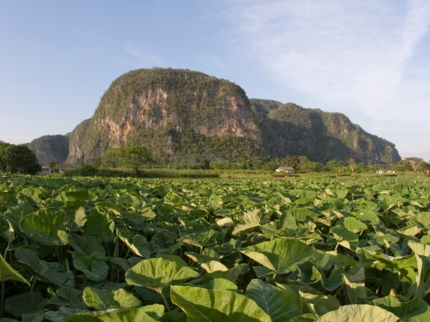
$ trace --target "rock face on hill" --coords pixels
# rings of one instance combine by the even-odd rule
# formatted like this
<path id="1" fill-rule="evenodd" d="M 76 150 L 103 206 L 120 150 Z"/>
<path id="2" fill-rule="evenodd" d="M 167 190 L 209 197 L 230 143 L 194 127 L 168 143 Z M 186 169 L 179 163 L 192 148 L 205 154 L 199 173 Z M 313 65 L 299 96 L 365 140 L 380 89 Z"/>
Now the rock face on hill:
<path id="1" fill-rule="evenodd" d="M 36 139 L 27 145 L 35 154 L 38 160 L 41 165 L 45 165 L 52 161 L 59 163 L 63 163 L 67 159 L 69 152 L 69 138 L 63 135 L 47 135 Z"/>
<path id="2" fill-rule="evenodd" d="M 187 158 L 195 159 L 201 157 L 226 158 L 252 155 L 261 149 L 261 132 L 256 121 L 256 116 L 244 91 L 233 83 L 200 73 L 186 70 L 162 69 L 155 69 L 131 71 L 115 80 L 103 96 L 97 109 L 91 120 L 82 122 L 70 135 L 70 153 L 68 161 L 72 163 L 87 162 L 102 157 L 108 148 L 144 145 L 149 148 L 155 158 L 159 160 Z"/>
<path id="3" fill-rule="evenodd" d="M 148 147 L 156 161 L 163 162 L 171 160 L 195 161 L 202 158 L 236 160 L 240 158 L 251 158 L 255 156 L 282 157 L 289 155 L 305 155 L 312 160 L 325 162 L 331 159 L 346 160 L 351 157 L 366 162 L 391 162 L 400 160 L 400 156 L 392 143 L 365 132 L 358 125 L 352 124 L 345 115 L 338 113 L 328 113 L 315 109 L 306 109 L 291 103 L 285 104 L 275 101 L 254 99 L 249 100 L 242 88 L 228 81 L 209 76 L 202 73 L 185 70 L 155 68 L 132 71 L 121 76 L 114 81 L 103 96 L 92 118 L 84 121 L 76 127 L 70 135 L 70 147 L 67 162 L 75 164 L 99 160 L 109 148 L 142 145 Z"/>
<path id="4" fill-rule="evenodd" d="M 86 137 L 88 129 L 91 119 L 86 119 L 79 124 L 75 128 L 69 135 L 69 142 L 73 143 L 69 145 L 69 154 L 67 160 L 68 163 L 78 164 L 79 162 L 84 163 L 83 153 L 82 149 L 86 142 Z"/>

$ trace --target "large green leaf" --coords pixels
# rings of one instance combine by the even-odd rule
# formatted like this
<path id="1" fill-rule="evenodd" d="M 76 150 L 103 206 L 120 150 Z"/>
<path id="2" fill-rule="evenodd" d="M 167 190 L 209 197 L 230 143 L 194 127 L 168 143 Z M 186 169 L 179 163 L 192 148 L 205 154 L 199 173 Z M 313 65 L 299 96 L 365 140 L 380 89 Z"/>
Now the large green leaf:
<path id="1" fill-rule="evenodd" d="M 75 308 L 83 310 L 88 308 L 83 300 L 82 295 L 82 291 L 74 288 L 66 287 L 59 287 L 56 292 L 51 292 L 52 298 L 49 299 L 48 304 L 52 304 L 58 307 L 66 307 Z"/>
<path id="2" fill-rule="evenodd" d="M 220 262 L 216 260 L 208 260 L 210 261 L 201 264 L 201 266 L 206 272 L 211 273 L 216 271 L 220 271 L 224 272 L 228 270 L 228 269 L 225 265 Z"/>
<path id="3" fill-rule="evenodd" d="M 115 223 L 111 217 L 108 213 L 102 213 L 98 211 L 95 207 L 87 216 L 87 221 L 85 225 L 85 231 L 87 235 L 95 237 L 98 240 L 104 242 L 110 242 L 114 240 L 114 235 Z"/>
<path id="4" fill-rule="evenodd" d="M 429 305 L 424 300 L 420 298 L 416 298 L 408 302 L 402 302 L 394 296 L 386 296 L 386 297 L 373 300 L 374 304 L 394 314 L 398 317 L 402 318 L 402 320 L 408 319 L 412 317 L 418 316 L 424 314 L 429 309 Z"/>
<path id="5" fill-rule="evenodd" d="M 44 298 L 40 292 L 32 292 L 30 293 L 25 293 L 8 297 L 5 302 L 5 311 L 15 316 L 20 317 L 25 314 L 31 314 L 36 313 L 43 309 L 47 303 L 47 299 Z"/>
<path id="6" fill-rule="evenodd" d="M 430 321 L 430 307 L 427 307 L 427 308 L 423 313 L 410 317 L 403 319 L 399 320 L 401 321 L 408 322 L 426 322 Z"/>
<path id="7" fill-rule="evenodd" d="M 180 242 L 176 243 L 173 241 L 177 238 L 176 235 L 170 234 L 166 231 L 163 229 L 159 229 L 151 239 L 150 245 L 150 249 L 152 253 L 157 253 L 157 256 L 163 254 L 172 254 L 175 249 L 179 249 L 180 248 L 182 244 Z"/>
<path id="8" fill-rule="evenodd" d="M 43 244 L 51 246 L 62 245 L 68 245 L 68 233 L 66 232 L 71 226 L 71 221 L 69 216 L 62 210 L 47 209 L 43 209 L 28 215 L 21 219 L 20 224 L 20 229 L 30 238 Z"/>
<path id="9" fill-rule="evenodd" d="M 324 289 L 329 291 L 333 291 L 344 283 L 344 279 L 343 277 L 344 271 L 340 269 L 333 269 L 330 273 L 329 277 L 327 279 L 323 274 L 321 283 Z"/>
<path id="10" fill-rule="evenodd" d="M 86 277 L 90 280 L 97 282 L 103 281 L 107 278 L 109 270 L 109 266 L 104 261 L 108 259 L 99 253 L 94 252 L 89 255 L 81 252 L 76 251 L 72 253 L 73 263 L 74 267 L 78 270 L 84 273 Z"/>
<path id="11" fill-rule="evenodd" d="M 99 241 L 95 237 L 86 235 L 87 236 L 83 236 L 76 234 L 72 234 L 69 239 L 69 245 L 73 247 L 75 250 L 86 254 L 86 255 L 90 255 L 91 253 L 96 252 L 104 256 L 105 254 L 105 250 Z"/>
<path id="12" fill-rule="evenodd" d="M 8 207 L 7 211 L 4 212 L 4 217 L 8 219 L 14 227 L 16 229 L 20 228 L 19 227 L 19 223 L 22 218 L 34 212 L 34 210 L 32 206 L 31 206 L 27 203 L 22 203 L 20 204 Z"/>
<path id="13" fill-rule="evenodd" d="M 318 216 L 319 215 L 314 212 L 306 208 L 301 207 L 297 207 L 292 209 L 292 214 L 297 222 L 304 222 L 313 221 L 317 220 Z M 313 203 L 313 201 L 308 198 L 304 198 L 303 201 L 307 200 L 306 201 L 306 203 Z"/>
<path id="14" fill-rule="evenodd" d="M 238 235 L 244 232 L 247 232 L 256 228 L 260 226 L 260 222 L 261 214 L 260 210 L 257 209 L 249 212 L 247 212 L 242 216 L 240 217 L 240 221 L 234 228 L 232 232 L 233 235 Z"/>
<path id="15" fill-rule="evenodd" d="M 203 265 L 200 266 L 207 271 L 207 275 L 213 278 L 223 278 L 228 280 L 232 282 L 236 282 L 237 277 L 242 273 L 246 272 L 248 269 L 248 264 L 239 264 L 234 267 L 230 269 L 227 269 L 222 263 L 215 261 L 209 261 L 211 262 L 201 264 Z"/>
<path id="16" fill-rule="evenodd" d="M 241 249 L 241 252 L 255 261 L 278 274 L 284 274 L 293 271 L 298 265 L 307 261 L 315 260 L 320 255 L 311 247 L 296 239 L 279 238 L 272 241 L 264 242 L 256 245 Z"/>
<path id="17" fill-rule="evenodd" d="M 358 236 L 353 231 L 349 230 L 343 225 L 338 223 L 335 227 L 331 227 L 330 231 L 338 242 L 338 243 L 344 247 L 353 251 L 357 251 L 356 250 L 358 246 Z"/>
<path id="18" fill-rule="evenodd" d="M 430 224 L 430 213 L 428 212 L 420 212 L 415 216 L 414 220 L 419 223 L 420 226 L 424 228 L 429 228 Z"/>
<path id="19" fill-rule="evenodd" d="M 20 322 L 19 320 L 8 318 L 0 318 L 0 322 Z"/>
<path id="20" fill-rule="evenodd" d="M 134 235 L 131 241 L 128 238 L 121 230 L 118 230 L 117 234 L 118 236 L 134 254 L 140 257 L 147 258 L 151 257 L 151 252 L 149 244 L 146 238 L 142 235 L 138 234 Z"/>
<path id="21" fill-rule="evenodd" d="M 348 217 L 341 220 L 340 219 L 339 224 L 344 225 L 346 229 L 355 233 L 358 233 L 366 229 L 367 229 L 367 225 L 353 217 Z"/>
<path id="22" fill-rule="evenodd" d="M 430 293 L 430 259 L 428 256 L 420 255 L 416 255 L 418 266 L 418 273 L 416 277 L 416 280 L 418 289 L 416 293 L 416 296 L 420 297 L 424 297 L 426 294 Z"/>
<path id="23" fill-rule="evenodd" d="M 310 311 L 318 316 L 325 314 L 328 312 L 333 311 L 339 308 L 340 306 L 339 300 L 335 296 L 322 294 L 313 289 L 309 287 L 305 287 L 303 291 L 298 289 L 302 302 L 307 306 Z"/>
<path id="24" fill-rule="evenodd" d="M 64 202 L 66 207 L 75 207 L 87 204 L 89 201 L 94 200 L 92 201 L 97 200 L 97 196 L 96 196 L 89 190 L 70 190 L 66 191 L 62 191 L 56 198 L 56 200 L 62 201 Z"/>
<path id="25" fill-rule="evenodd" d="M 76 210 L 72 209 L 73 213 L 72 216 L 73 220 L 72 225 L 72 231 L 76 232 L 81 230 L 84 226 L 87 220 L 86 211 L 85 213 L 85 208 L 81 206 L 77 209 Z"/>
<path id="26" fill-rule="evenodd" d="M 131 285 L 142 286 L 155 290 L 160 293 L 173 282 L 179 282 L 199 277 L 199 274 L 187 265 L 180 257 L 172 255 L 165 255 L 161 257 L 143 260 L 134 266 L 126 272 L 125 277 L 127 283 Z"/>
<path id="27" fill-rule="evenodd" d="M 113 291 L 104 289 L 98 289 L 90 287 L 86 287 L 83 292 L 83 299 L 85 303 L 89 306 L 94 308 L 100 311 L 109 309 L 114 308 L 123 308 L 138 307 L 142 304 L 140 300 L 133 295 L 127 292 L 121 288 Z"/>
<path id="28" fill-rule="evenodd" d="M 44 319 L 44 312 L 41 310 L 35 313 L 25 314 L 22 315 L 22 319 L 21 322 L 42 322 Z"/>
<path id="29" fill-rule="evenodd" d="M 355 304 L 353 305 L 347 305 L 343 306 L 336 310 L 328 313 L 319 318 L 316 322 L 354 322 L 358 321 L 365 322 L 372 322 L 376 321 L 381 322 L 395 322 L 400 319 L 392 313 L 385 310 L 379 307 L 365 304 Z"/>
<path id="30" fill-rule="evenodd" d="M 0 281 L 14 280 L 22 282 L 27 284 L 30 285 L 30 284 L 23 276 L 10 266 L 0 253 Z"/>
<path id="31" fill-rule="evenodd" d="M 82 312 L 82 310 L 75 308 L 66 307 L 62 306 L 56 311 L 48 311 L 44 312 L 44 319 L 43 321 L 62 322 L 67 322 L 69 317 L 77 313 Z"/>
<path id="32" fill-rule="evenodd" d="M 354 304 L 358 304 L 363 303 L 363 302 L 367 297 L 367 292 L 365 287 L 365 283 L 357 283 L 352 281 L 345 275 L 344 274 L 344 279 L 347 293 L 349 301 L 349 303 Z"/>
<path id="33" fill-rule="evenodd" d="M 200 233 L 194 233 L 188 234 L 180 238 L 179 240 L 187 244 L 201 248 L 205 247 L 209 247 L 215 245 L 216 243 L 216 238 L 219 234 L 218 232 L 212 229 L 208 231 Z"/>
<path id="34" fill-rule="evenodd" d="M 222 278 L 216 278 L 201 286 L 204 287 L 202 288 L 217 290 L 227 290 L 231 291 L 238 292 L 238 289 L 236 284 L 226 279 Z"/>
<path id="35" fill-rule="evenodd" d="M 385 268 L 392 271 L 396 273 L 398 272 L 402 272 L 402 269 L 410 268 L 415 269 L 417 268 L 417 259 L 414 254 L 406 256 L 398 256 L 394 257 L 378 252 L 370 250 L 364 249 L 364 253 L 367 258 L 373 260 L 372 266 L 373 266 L 381 270 Z"/>
<path id="36" fill-rule="evenodd" d="M 242 321 L 246 322 L 259 321 L 271 321 L 270 317 L 252 300 L 247 297 L 228 290 L 210 290 L 198 287 L 182 286 L 171 286 L 171 299 L 173 303 L 181 308 L 187 315 L 189 322 L 199 322 L 206 321 L 215 322 L 220 321 L 227 322 L 231 321 L 238 322 Z"/>
<path id="37" fill-rule="evenodd" d="M 15 251 L 15 255 L 18 261 L 33 275 L 38 279 L 42 281 L 52 283 L 59 286 L 63 286 L 74 287 L 74 275 L 72 271 L 64 271 L 63 267 L 58 263 L 50 263 L 42 260 L 38 257 L 37 253 L 28 249 L 20 248 Z"/>
<path id="38" fill-rule="evenodd" d="M 423 297 L 430 292 L 430 261 L 429 257 L 430 253 L 430 245 L 423 245 L 419 243 L 413 241 L 409 241 L 408 246 L 414 251 L 417 264 L 418 271 L 416 279 L 418 289 L 416 293 L 418 297 Z"/>
<path id="39" fill-rule="evenodd" d="M 227 270 L 227 267 L 220 263 L 219 255 L 218 254 L 214 249 L 210 248 L 204 248 L 200 254 L 193 252 L 185 252 L 185 255 L 189 257 L 190 259 L 196 263 L 201 264 L 208 263 L 212 261 L 219 263 L 219 264 L 214 263 L 214 269 L 209 269 L 209 271 L 220 270 Z M 207 267 L 211 267 L 212 265 L 211 264 Z"/>
<path id="40" fill-rule="evenodd" d="M 147 321 L 149 322 L 154 321 L 158 321 L 164 313 L 164 306 L 157 304 L 146 306 L 143 307 L 114 310 L 106 312 L 85 312 L 77 313 L 71 316 L 67 321 L 70 322 L 128 322 Z"/>
<path id="41" fill-rule="evenodd" d="M 301 308 L 297 304 L 293 297 L 285 290 L 269 284 L 257 279 L 253 279 L 247 286 L 245 295 L 255 301 L 270 317 L 273 322 L 278 321 L 280 322 L 287 321 L 292 318 L 301 314 Z"/>
<path id="42" fill-rule="evenodd" d="M 147 222 L 155 218 L 156 216 L 152 209 L 148 208 L 143 208 L 140 213 L 136 212 L 125 211 L 121 211 L 120 214 L 124 221 L 126 223 L 131 226 L 135 229 L 139 231 L 144 229 L 147 224 Z"/>

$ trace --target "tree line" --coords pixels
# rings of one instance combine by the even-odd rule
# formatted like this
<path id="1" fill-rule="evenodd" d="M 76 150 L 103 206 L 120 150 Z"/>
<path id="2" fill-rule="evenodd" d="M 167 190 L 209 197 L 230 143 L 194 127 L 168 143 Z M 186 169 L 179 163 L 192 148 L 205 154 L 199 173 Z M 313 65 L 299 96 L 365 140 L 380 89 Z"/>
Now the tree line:
<path id="1" fill-rule="evenodd" d="M 283 158 L 262 158 L 255 156 L 249 158 L 242 156 L 237 157 L 234 161 L 212 159 L 196 156 L 191 159 L 170 160 L 165 163 L 155 162 L 149 150 L 141 145 L 123 148 L 112 148 L 100 159 L 85 165 L 89 174 L 97 168 L 112 168 L 123 167 L 131 169 L 138 175 L 141 168 L 150 167 L 185 169 L 241 170 L 258 170 L 273 171 L 281 166 L 291 166 L 297 171 L 303 173 L 313 173 L 326 172 L 339 174 L 358 173 L 373 173 L 379 170 L 384 169 L 399 172 L 405 172 L 409 171 L 430 173 L 430 164 L 419 157 L 408 157 L 398 162 L 382 164 L 369 164 L 361 163 L 352 158 L 347 161 L 333 159 L 325 163 L 310 160 L 305 156 L 298 156 L 288 155 Z M 41 171 L 41 167 L 33 151 L 26 146 L 0 142 L 0 173 L 36 174 Z M 54 173 L 58 164 L 53 162 L 49 163 Z"/>
<path id="2" fill-rule="evenodd" d="M 418 171 L 430 171 L 430 165 L 421 158 L 415 157 L 408 157 L 398 162 L 367 164 L 360 162 L 353 158 L 346 161 L 333 159 L 325 163 L 310 160 L 307 156 L 300 156 L 288 155 L 283 158 L 263 158 L 256 156 L 247 157 L 243 156 L 236 157 L 234 161 L 233 160 L 211 159 L 206 157 L 202 157 L 197 155 L 193 157 L 172 159 L 159 162 L 154 161 L 151 153 L 146 147 L 129 147 L 125 148 L 116 148 L 108 150 L 104 157 L 90 164 L 96 168 L 113 168 L 122 167 L 129 168 L 138 174 L 139 168 L 162 168 L 185 169 L 242 170 L 258 170 L 273 171 L 281 166 L 291 166 L 297 171 L 303 173 L 315 173 L 326 172 L 339 174 L 358 173 L 374 173 L 382 169 L 398 172 Z"/>

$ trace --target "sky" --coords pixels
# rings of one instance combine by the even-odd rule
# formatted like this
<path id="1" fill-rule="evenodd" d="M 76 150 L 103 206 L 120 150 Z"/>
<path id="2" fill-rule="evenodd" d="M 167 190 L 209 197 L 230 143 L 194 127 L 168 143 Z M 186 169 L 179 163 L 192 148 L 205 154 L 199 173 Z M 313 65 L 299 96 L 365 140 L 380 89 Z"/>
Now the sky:
<path id="1" fill-rule="evenodd" d="M 0 140 L 14 144 L 27 143 L 44 135 L 66 134 L 82 121 L 92 117 L 103 94 L 117 77 L 129 71 L 142 68 L 165 67 L 189 69 L 234 82 L 243 88 L 249 98 L 271 99 L 285 103 L 292 102 L 306 108 L 318 108 L 324 111 L 342 113 L 366 131 L 394 143 L 402 158 L 413 156 L 430 161 L 430 0 L 234 0 L 124 0 L 120 1 L 0 0 Z"/>

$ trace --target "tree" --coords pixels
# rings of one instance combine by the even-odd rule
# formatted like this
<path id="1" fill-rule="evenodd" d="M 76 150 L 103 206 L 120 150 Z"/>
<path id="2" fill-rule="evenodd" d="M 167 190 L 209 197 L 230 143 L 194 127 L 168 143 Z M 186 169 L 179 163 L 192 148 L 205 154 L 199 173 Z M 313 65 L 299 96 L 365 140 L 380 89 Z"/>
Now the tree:
<path id="1" fill-rule="evenodd" d="M 198 164 L 198 168 L 203 169 L 210 169 L 210 162 L 206 159 L 202 159 Z"/>
<path id="2" fill-rule="evenodd" d="M 48 164 L 49 168 L 50 166 L 51 172 L 52 173 L 59 173 L 59 166 L 58 162 L 54 161 L 50 161 Z"/>
<path id="3" fill-rule="evenodd" d="M 340 160 L 332 159 L 334 160 L 329 160 L 326 165 L 326 169 L 330 172 L 335 173 L 347 173 L 348 171 L 348 167 L 346 167 L 343 161 L 338 161 Z"/>
<path id="4" fill-rule="evenodd" d="M 308 161 L 302 162 L 301 160 L 300 165 L 300 171 L 304 171 L 305 173 L 314 172 L 319 172 L 323 169 L 323 165 L 320 163 L 307 160 Z"/>
<path id="5" fill-rule="evenodd" d="M 356 163 L 355 159 L 351 158 L 350 157 L 348 161 L 348 165 L 350 168 L 353 175 L 357 167 L 357 163 Z"/>
<path id="6" fill-rule="evenodd" d="M 367 165 L 363 163 L 359 163 L 357 166 L 355 171 L 357 171 L 359 173 L 366 173 L 371 172 L 371 168 Z"/>
<path id="7" fill-rule="evenodd" d="M 139 172 L 139 167 L 143 164 L 149 162 L 154 162 L 150 155 L 149 151 L 145 147 L 137 146 L 138 147 L 118 148 L 114 148 L 107 151 L 106 157 L 115 159 L 119 161 L 122 166 L 128 167 L 133 169 L 137 175 Z"/>
<path id="8" fill-rule="evenodd" d="M 418 169 L 428 164 L 421 158 L 415 157 L 408 157 L 403 160 L 407 161 L 412 168 L 415 173 L 416 173 Z"/>
<path id="9" fill-rule="evenodd" d="M 295 170 L 299 170 L 301 161 L 302 162 L 304 162 L 308 159 L 306 157 L 302 156 L 300 158 L 301 158 L 300 160 L 297 156 L 287 155 L 281 162 L 286 166 L 290 166 L 294 168 Z M 305 161 L 304 157 L 305 158 L 307 159 Z"/>
<path id="10" fill-rule="evenodd" d="M 32 174 L 36 174 L 41 171 L 41 167 L 33 151 L 26 146 L 20 145 L 16 145 L 5 143 L 0 143 L 0 171 L 10 173 Z"/>

